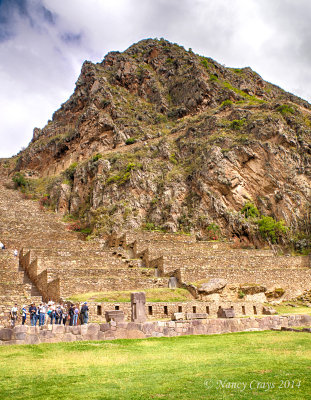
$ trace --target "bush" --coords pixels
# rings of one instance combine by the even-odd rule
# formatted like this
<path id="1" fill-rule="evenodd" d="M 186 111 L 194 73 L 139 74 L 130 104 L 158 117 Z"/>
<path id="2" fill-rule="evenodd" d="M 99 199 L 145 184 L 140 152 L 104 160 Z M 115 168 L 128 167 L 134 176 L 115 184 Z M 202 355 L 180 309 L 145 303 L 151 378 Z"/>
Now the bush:
<path id="1" fill-rule="evenodd" d="M 233 103 L 231 100 L 227 99 L 228 100 L 224 100 L 221 104 L 222 107 L 230 107 L 234 104 Z"/>
<path id="2" fill-rule="evenodd" d="M 273 243 L 275 243 L 279 241 L 281 237 L 283 237 L 286 233 L 288 229 L 284 224 L 284 220 L 278 221 L 277 221 L 273 218 L 269 216 L 263 216 L 256 222 L 259 226 L 259 230 L 261 234 L 265 239 L 269 239 Z"/>
<path id="3" fill-rule="evenodd" d="M 70 181 L 73 181 L 74 179 L 74 175 L 78 164 L 76 163 L 78 162 L 75 162 L 71 164 L 64 172 L 65 177 Z"/>
<path id="4" fill-rule="evenodd" d="M 24 175 L 19 172 L 17 172 L 12 179 L 13 180 L 15 189 L 19 188 L 23 188 L 25 189 L 28 184 L 27 180 Z"/>
<path id="5" fill-rule="evenodd" d="M 215 74 L 211 74 L 209 80 L 212 81 L 217 81 L 218 80 L 218 76 Z"/>
<path id="6" fill-rule="evenodd" d="M 247 202 L 243 207 L 241 210 L 241 213 L 245 215 L 245 218 L 256 218 L 260 216 L 260 215 L 259 211 L 255 205 L 250 202 Z"/>
<path id="7" fill-rule="evenodd" d="M 166 231 L 164 229 L 160 227 L 155 225 L 155 224 L 151 222 L 147 222 L 143 224 L 143 229 L 146 230 L 151 231 L 162 232 Z"/>
<path id="8" fill-rule="evenodd" d="M 130 145 L 135 143 L 136 141 L 136 139 L 134 138 L 130 138 L 126 140 L 125 143 L 126 145 Z"/>
<path id="9" fill-rule="evenodd" d="M 209 62 L 206 60 L 208 59 L 202 58 L 200 62 L 205 68 L 208 72 L 209 69 Z"/>
<path id="10" fill-rule="evenodd" d="M 213 223 L 212 223 L 208 225 L 206 229 L 207 231 L 208 239 L 211 240 L 218 240 L 220 236 L 221 232 L 220 233 L 220 228 L 217 224 Z"/>
<path id="11" fill-rule="evenodd" d="M 239 74 L 243 74 L 243 70 L 239 68 L 234 68 L 233 71 L 234 73 Z"/>
<path id="12" fill-rule="evenodd" d="M 176 164 L 174 165 L 178 164 L 178 161 L 177 161 L 175 153 L 173 153 L 175 152 L 171 153 L 169 157 L 169 161 L 173 164 Z"/>
<path id="13" fill-rule="evenodd" d="M 142 164 L 140 163 L 135 163 L 131 162 L 126 166 L 125 170 L 119 172 L 119 174 L 117 174 L 108 178 L 106 182 L 108 184 L 112 183 L 116 183 L 119 185 L 120 185 L 126 182 L 130 179 L 131 173 L 131 171 L 136 169 L 138 168 L 142 168 Z"/>
<path id="14" fill-rule="evenodd" d="M 92 162 L 96 162 L 97 161 L 103 157 L 102 154 L 98 153 L 92 157 Z"/>
<path id="15" fill-rule="evenodd" d="M 80 231 L 82 229 L 82 225 L 81 221 L 77 220 L 79 221 L 76 221 L 67 225 L 67 229 L 70 231 Z"/>
<path id="16" fill-rule="evenodd" d="M 155 223 L 150 222 L 146 222 L 143 227 L 143 229 L 150 231 L 155 230 L 156 228 L 154 224 Z"/>
<path id="17" fill-rule="evenodd" d="M 281 105 L 277 107 L 277 111 L 281 113 L 283 115 L 290 114 L 294 114 L 295 112 L 294 108 L 286 104 L 282 104 L 284 105 Z"/>
<path id="18" fill-rule="evenodd" d="M 245 119 L 240 119 L 242 120 L 234 120 L 230 123 L 229 127 L 234 130 L 240 130 L 243 126 L 245 123 Z"/>
<path id="19" fill-rule="evenodd" d="M 39 199 L 39 203 L 41 207 L 48 207 L 50 202 L 49 197 L 49 195 L 46 195 L 44 196 Z"/>

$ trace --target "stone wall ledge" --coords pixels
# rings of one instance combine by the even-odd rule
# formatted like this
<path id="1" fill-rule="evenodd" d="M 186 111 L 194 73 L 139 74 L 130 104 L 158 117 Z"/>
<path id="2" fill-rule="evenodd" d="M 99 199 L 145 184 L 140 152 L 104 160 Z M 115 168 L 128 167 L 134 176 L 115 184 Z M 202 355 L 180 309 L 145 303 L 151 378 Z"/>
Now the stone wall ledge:
<path id="1" fill-rule="evenodd" d="M 302 327 L 311 326 L 311 315 L 288 315 L 286 316 L 274 315 L 264 317 L 234 318 L 226 319 L 222 318 L 193 320 L 173 321 L 157 321 L 140 323 L 126 322 L 115 322 L 98 324 L 94 323 L 76 326 L 48 325 L 41 327 L 35 327 L 18 325 L 13 328 L 0 328 L 0 345 L 31 344 L 64 342 L 79 341 L 147 338 L 150 337 L 169 337 L 187 335 L 201 335 L 216 334 L 248 331 L 281 330 L 281 328 Z"/>

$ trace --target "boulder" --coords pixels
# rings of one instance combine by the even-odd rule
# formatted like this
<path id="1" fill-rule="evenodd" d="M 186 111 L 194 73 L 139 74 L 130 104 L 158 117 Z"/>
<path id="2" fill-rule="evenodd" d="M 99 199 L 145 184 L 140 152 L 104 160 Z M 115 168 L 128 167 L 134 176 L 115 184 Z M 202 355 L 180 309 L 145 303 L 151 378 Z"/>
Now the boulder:
<path id="1" fill-rule="evenodd" d="M 266 306 L 264 306 L 262 312 L 262 314 L 267 315 L 273 315 L 277 314 L 277 312 L 274 308 Z"/>
<path id="2" fill-rule="evenodd" d="M 27 333 L 19 332 L 17 333 L 15 333 L 15 340 L 20 341 L 21 341 L 25 340 L 27 335 L 25 334 Z"/>
<path id="3" fill-rule="evenodd" d="M 218 318 L 233 318 L 235 317 L 235 313 L 233 308 L 220 308 L 217 313 Z"/>
<path id="4" fill-rule="evenodd" d="M 186 318 L 187 320 L 204 319 L 208 318 L 209 315 L 206 313 L 186 313 Z"/>
<path id="5" fill-rule="evenodd" d="M 30 334 L 26 336 L 24 343 L 27 344 L 38 344 L 40 343 L 40 339 L 39 339 L 38 335 L 34 334 Z"/>
<path id="6" fill-rule="evenodd" d="M 110 310 L 105 312 L 105 317 L 107 322 L 113 321 L 120 322 L 124 321 L 124 312 L 120 310 Z"/>
<path id="7" fill-rule="evenodd" d="M 45 339 L 50 339 L 55 337 L 55 334 L 51 332 L 53 331 L 48 330 L 44 330 L 39 332 L 39 338 L 43 341 L 47 340 Z"/>
<path id="8" fill-rule="evenodd" d="M 100 331 L 105 332 L 109 330 L 110 330 L 110 324 L 108 323 L 103 323 L 99 325 L 100 327 Z"/>
<path id="9" fill-rule="evenodd" d="M 55 325 L 57 324 L 53 325 L 52 332 L 58 334 L 63 334 L 65 331 L 65 326 L 63 325 Z"/>
<path id="10" fill-rule="evenodd" d="M 253 295 L 259 293 L 264 293 L 268 290 L 267 289 L 265 286 L 253 284 L 244 284 L 246 285 L 241 285 L 240 288 L 241 292 L 242 292 L 246 295 Z"/>
<path id="11" fill-rule="evenodd" d="M 172 320 L 175 321 L 180 320 L 184 320 L 185 318 L 185 314 L 181 312 L 177 313 L 174 313 L 172 317 Z"/>
<path id="12" fill-rule="evenodd" d="M 218 292 L 224 288 L 227 284 L 227 280 L 220 278 L 213 278 L 209 280 L 209 282 L 201 284 L 201 285 L 202 286 L 198 287 L 198 291 L 200 294 L 204 294 L 206 295 Z"/>
<path id="13" fill-rule="evenodd" d="M 138 330 L 127 330 L 126 338 L 131 339 L 141 339 L 146 337 L 144 333 L 142 331 Z"/>
<path id="14" fill-rule="evenodd" d="M 13 330 L 8 328 L 5 328 L 0 330 L 0 340 L 5 341 L 7 341 L 12 340 L 13 336 Z"/>
<path id="15" fill-rule="evenodd" d="M 28 331 L 28 326 L 24 325 L 18 325 L 14 327 L 13 330 L 15 334 L 15 335 L 19 333 L 27 333 Z"/>
<path id="16" fill-rule="evenodd" d="M 96 333 L 97 334 L 100 329 L 100 325 L 95 323 L 91 323 L 85 326 L 87 326 L 87 332 L 88 334 L 92 334 Z"/>
<path id="17" fill-rule="evenodd" d="M 67 342 L 75 341 L 76 340 L 76 336 L 70 333 L 65 333 L 63 336 L 62 341 Z"/>

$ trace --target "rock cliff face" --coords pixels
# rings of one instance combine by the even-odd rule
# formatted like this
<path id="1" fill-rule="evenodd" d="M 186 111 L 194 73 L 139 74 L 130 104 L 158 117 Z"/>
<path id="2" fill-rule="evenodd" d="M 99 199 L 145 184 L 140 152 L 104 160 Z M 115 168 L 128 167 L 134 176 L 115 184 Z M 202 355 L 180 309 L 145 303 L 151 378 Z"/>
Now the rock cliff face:
<path id="1" fill-rule="evenodd" d="M 170 231 L 196 231 L 203 235 L 207 233 L 253 237 L 251 225 L 240 212 L 246 202 L 254 203 L 262 214 L 281 219 L 296 232 L 309 232 L 311 160 L 311 107 L 309 103 L 265 81 L 249 68 L 238 69 L 226 68 L 211 59 L 197 55 L 165 40 L 147 39 L 134 45 L 122 53 L 110 52 L 101 63 L 96 64 L 86 61 L 83 65 L 74 93 L 54 114 L 51 121 L 42 129 L 35 128 L 33 138 L 28 148 L 20 154 L 14 171 L 25 171 L 44 180 L 50 205 L 59 211 L 83 217 L 98 233 L 118 229 L 134 229 L 144 225 L 150 228 L 158 227 Z"/>

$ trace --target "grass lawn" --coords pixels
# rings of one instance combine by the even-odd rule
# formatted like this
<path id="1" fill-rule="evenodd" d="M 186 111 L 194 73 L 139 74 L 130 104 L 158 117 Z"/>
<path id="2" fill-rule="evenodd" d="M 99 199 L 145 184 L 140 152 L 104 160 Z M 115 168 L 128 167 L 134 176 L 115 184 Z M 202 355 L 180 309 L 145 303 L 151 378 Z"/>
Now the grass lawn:
<path id="1" fill-rule="evenodd" d="M 289 302 L 285 302 L 286 303 L 281 303 L 280 305 L 272 306 L 279 314 L 306 314 L 311 315 L 311 308 L 298 303 L 290 302 L 297 305 L 297 307 L 293 307 L 285 305 Z"/>
<path id="2" fill-rule="evenodd" d="M 101 342 L 82 342 L 0 347 L 0 399 L 10 400 L 19 399 L 23 400 L 34 399 L 50 400 L 67 399 L 77 400 L 108 399 L 214 399 L 274 399 L 299 400 L 311 398 L 311 335 L 307 333 L 279 332 L 266 331 L 204 336 L 188 336 L 172 338 L 155 338 L 139 340 L 121 340 Z"/>
<path id="3" fill-rule="evenodd" d="M 164 288 L 156 288 L 152 289 L 142 289 L 146 294 L 146 302 L 178 302 L 189 301 L 193 300 L 193 296 L 186 289 L 178 288 L 174 289 Z M 81 302 L 85 301 L 104 302 L 130 302 L 132 290 L 128 291 L 121 291 L 93 292 L 74 295 L 69 298 L 72 302 Z"/>

